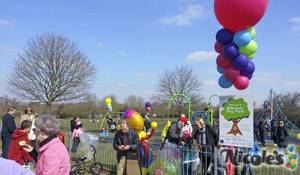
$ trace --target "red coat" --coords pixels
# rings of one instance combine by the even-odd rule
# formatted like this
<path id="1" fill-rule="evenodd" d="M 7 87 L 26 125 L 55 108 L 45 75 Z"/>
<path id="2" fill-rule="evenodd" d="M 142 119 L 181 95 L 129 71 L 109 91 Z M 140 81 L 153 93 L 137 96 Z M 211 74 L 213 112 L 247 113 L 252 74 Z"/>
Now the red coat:
<path id="1" fill-rule="evenodd" d="M 18 163 L 22 165 L 24 165 L 25 161 L 31 161 L 33 160 L 29 153 L 24 150 L 23 149 L 19 144 L 20 141 L 24 141 L 28 144 L 29 143 L 28 134 L 26 131 L 20 129 L 16 129 L 12 135 L 12 140 L 10 144 L 8 156 L 8 159 L 13 160 L 14 160 Z"/>

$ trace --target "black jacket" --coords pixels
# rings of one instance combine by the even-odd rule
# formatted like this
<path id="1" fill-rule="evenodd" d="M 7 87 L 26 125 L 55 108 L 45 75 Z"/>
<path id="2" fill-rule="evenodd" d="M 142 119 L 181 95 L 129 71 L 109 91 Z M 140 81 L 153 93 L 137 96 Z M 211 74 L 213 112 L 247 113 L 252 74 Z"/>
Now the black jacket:
<path id="1" fill-rule="evenodd" d="M 285 127 L 278 127 L 276 137 L 276 142 L 279 148 L 280 146 L 281 148 L 284 147 L 284 148 L 287 147 L 287 139 L 288 133 Z"/>
<path id="2" fill-rule="evenodd" d="M 70 121 L 71 131 L 72 133 L 75 128 L 76 126 L 76 121 L 73 119 L 71 120 Z"/>
<path id="3" fill-rule="evenodd" d="M 11 137 L 12 133 L 15 131 L 16 127 L 14 119 L 14 117 L 8 113 L 7 114 L 3 116 L 2 121 L 2 127 L 1 136 L 4 137 Z"/>
<path id="4" fill-rule="evenodd" d="M 167 133 L 166 138 L 170 143 L 178 145 L 180 142 L 180 137 L 181 129 L 177 126 L 177 122 L 173 122 L 169 128 Z"/>
<path id="5" fill-rule="evenodd" d="M 124 145 L 123 143 L 122 136 L 125 134 L 120 130 L 118 130 L 115 135 L 113 142 L 113 147 L 117 152 L 117 159 L 120 160 L 118 159 L 122 156 L 127 156 L 129 152 L 130 153 L 134 153 L 138 150 L 137 149 L 139 143 L 139 139 L 137 134 L 134 130 L 130 129 L 129 128 L 128 137 L 128 145 L 130 145 L 130 149 L 126 151 L 120 151 L 118 150 L 118 146 Z"/>
<path id="6" fill-rule="evenodd" d="M 213 128 L 207 125 L 206 126 L 205 131 L 206 141 L 206 145 L 209 146 L 214 147 L 218 145 L 218 137 L 217 133 L 213 130 Z M 198 137 L 200 136 L 201 132 L 202 131 L 198 128 L 194 127 L 193 130 L 193 138 L 197 141 L 198 145 L 200 145 Z"/>

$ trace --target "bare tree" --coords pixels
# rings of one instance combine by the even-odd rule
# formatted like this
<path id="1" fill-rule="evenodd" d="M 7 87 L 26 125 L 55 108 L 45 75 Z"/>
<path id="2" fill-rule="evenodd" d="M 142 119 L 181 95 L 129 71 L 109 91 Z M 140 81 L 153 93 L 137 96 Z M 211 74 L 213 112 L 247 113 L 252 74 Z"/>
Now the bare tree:
<path id="1" fill-rule="evenodd" d="M 144 103 L 145 102 L 143 97 L 132 95 L 131 95 L 127 97 L 124 102 L 124 105 L 128 107 L 128 108 L 132 108 L 138 110 L 140 112 L 142 112 L 143 111 Z"/>
<path id="2" fill-rule="evenodd" d="M 15 63 L 14 68 L 8 80 L 9 87 L 9 91 L 24 99 L 41 102 L 47 105 L 50 109 L 54 102 L 60 102 L 79 99 L 85 95 L 95 76 L 95 68 L 88 59 L 86 55 L 82 53 L 74 42 L 62 36 L 53 34 L 44 34 L 46 35 L 37 36 L 28 41 L 23 54 L 19 55 Z"/>
<path id="3" fill-rule="evenodd" d="M 286 92 L 288 93 L 278 94 L 273 98 L 278 99 L 279 99 L 281 103 L 280 104 L 283 110 L 283 112 L 288 118 L 291 121 L 297 125 L 300 126 L 300 122 L 299 118 L 300 114 L 300 92 Z"/>
<path id="4" fill-rule="evenodd" d="M 162 103 L 167 101 L 170 97 L 178 93 L 184 94 L 189 97 L 191 98 L 192 103 L 196 104 L 201 102 L 202 100 L 201 96 L 199 92 L 200 92 L 201 83 L 198 77 L 191 67 L 182 65 L 177 67 L 173 70 L 172 71 L 168 70 L 163 73 L 158 80 L 157 87 L 157 94 L 152 98 L 156 101 L 158 101 Z M 175 98 L 174 102 L 176 109 L 176 113 L 180 114 L 184 111 L 184 107 L 186 107 L 186 104 L 184 98 L 180 97 L 176 98 Z"/>

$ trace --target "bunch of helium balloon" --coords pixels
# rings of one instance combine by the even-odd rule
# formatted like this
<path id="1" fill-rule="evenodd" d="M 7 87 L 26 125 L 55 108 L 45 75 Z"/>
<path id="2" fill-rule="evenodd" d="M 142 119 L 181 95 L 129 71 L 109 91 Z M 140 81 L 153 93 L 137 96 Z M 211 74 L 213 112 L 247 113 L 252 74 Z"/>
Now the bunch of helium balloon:
<path id="1" fill-rule="evenodd" d="M 249 81 L 252 77 L 255 70 L 255 66 L 252 60 L 254 57 L 258 46 L 254 40 L 256 33 L 253 26 L 261 19 L 267 7 L 268 0 L 215 0 L 214 8 L 217 19 L 224 28 L 218 31 L 216 35 L 216 40 L 215 49 L 219 54 L 216 61 L 218 72 L 223 75 L 219 79 L 219 85 L 223 88 L 230 88 L 233 84 L 235 88 L 239 90 L 245 90 L 249 85 Z"/>
<path id="2" fill-rule="evenodd" d="M 143 174 L 148 174 L 148 169 L 152 163 L 153 161 L 153 153 L 148 144 L 148 140 L 154 135 L 155 130 L 156 130 L 158 125 L 157 122 L 151 122 L 151 129 L 150 134 L 147 134 L 144 129 L 144 121 L 141 115 L 137 112 L 134 110 L 130 109 L 124 112 L 124 118 L 128 123 L 130 127 L 134 129 L 137 133 L 139 137 L 140 143 L 137 149 L 137 156 L 142 173 Z"/>
<path id="3" fill-rule="evenodd" d="M 108 97 L 105 99 L 106 106 L 106 110 L 109 110 L 107 111 L 112 112 L 112 99 Z"/>

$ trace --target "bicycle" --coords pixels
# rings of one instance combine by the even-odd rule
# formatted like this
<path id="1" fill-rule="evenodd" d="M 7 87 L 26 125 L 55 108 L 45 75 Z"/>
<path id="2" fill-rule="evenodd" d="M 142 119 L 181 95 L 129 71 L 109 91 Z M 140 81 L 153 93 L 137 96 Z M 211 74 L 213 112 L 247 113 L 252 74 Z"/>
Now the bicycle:
<path id="1" fill-rule="evenodd" d="M 103 169 L 103 166 L 98 162 L 96 162 L 96 148 L 92 145 L 89 146 L 92 148 L 93 157 L 92 160 L 93 161 L 87 160 L 87 157 L 79 158 L 79 161 L 75 162 L 77 163 L 71 167 L 71 170 L 70 175 L 99 175 Z"/>

